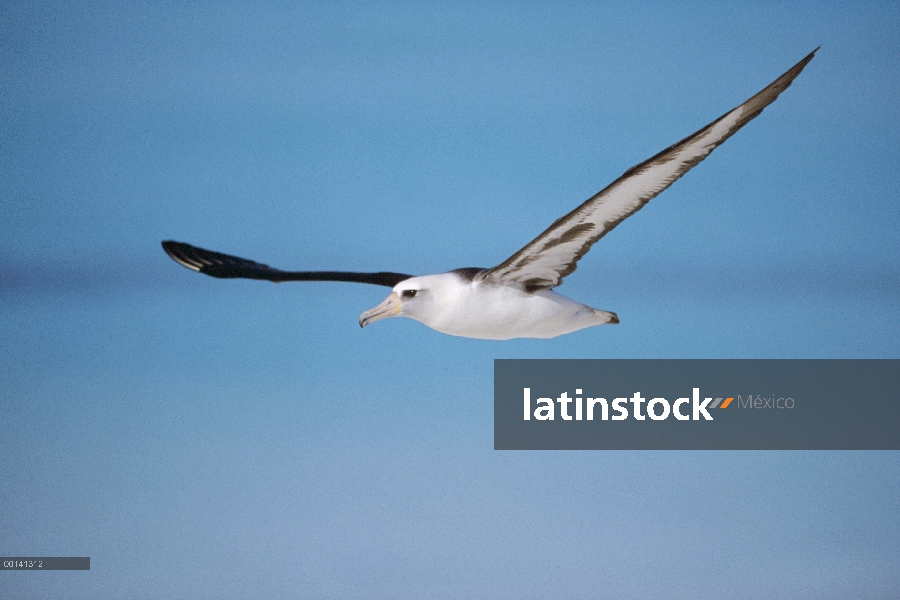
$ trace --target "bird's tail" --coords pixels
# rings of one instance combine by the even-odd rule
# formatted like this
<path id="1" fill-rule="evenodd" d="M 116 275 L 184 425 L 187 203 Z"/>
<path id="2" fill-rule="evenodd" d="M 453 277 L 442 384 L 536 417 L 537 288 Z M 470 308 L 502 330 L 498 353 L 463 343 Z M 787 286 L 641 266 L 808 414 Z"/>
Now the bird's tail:
<path id="1" fill-rule="evenodd" d="M 599 324 L 619 324 L 619 319 L 616 313 L 594 309 L 594 311 L 598 318 L 602 318 L 602 320 Z"/>

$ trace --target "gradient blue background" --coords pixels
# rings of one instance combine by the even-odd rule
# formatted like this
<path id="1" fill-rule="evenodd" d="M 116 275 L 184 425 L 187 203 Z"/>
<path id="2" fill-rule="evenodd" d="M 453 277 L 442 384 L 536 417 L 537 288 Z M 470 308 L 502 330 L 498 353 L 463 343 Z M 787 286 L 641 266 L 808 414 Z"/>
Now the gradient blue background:
<path id="1" fill-rule="evenodd" d="M 900 357 L 900 4 L 886 3 L 635 3 L 624 9 L 592 3 L 180 3 L 6 3 L 0 16 L 0 555 L 90 555 L 91 572 L 0 572 L 0 596 L 19 598 L 900 598 L 900 456 L 893 452 L 497 452 L 492 449 L 493 358 Z M 162 239 L 180 240 L 287 268 L 401 271 L 422 274 L 498 263 L 619 174 L 747 99 L 820 44 L 821 52 L 777 102 L 679 182 L 597 245 L 559 290 L 575 299 L 619 314 L 622 323 L 544 341 L 483 342 L 440 335 L 411 320 L 393 319 L 359 330 L 357 316 L 383 299 L 387 288 L 333 283 L 276 285 L 205 278 L 175 265 L 158 246 Z"/>

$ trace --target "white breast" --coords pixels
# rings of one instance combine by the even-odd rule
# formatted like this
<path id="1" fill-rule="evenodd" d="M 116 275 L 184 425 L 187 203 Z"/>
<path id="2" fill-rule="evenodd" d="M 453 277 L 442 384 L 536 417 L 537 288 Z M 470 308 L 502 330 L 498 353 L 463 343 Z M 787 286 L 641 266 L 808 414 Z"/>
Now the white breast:
<path id="1" fill-rule="evenodd" d="M 429 290 L 432 298 L 418 310 L 402 313 L 442 333 L 473 338 L 502 340 L 521 337 L 549 338 L 615 320 L 615 316 L 610 313 L 593 309 L 549 290 L 528 293 L 518 287 L 498 285 L 483 281 L 473 282 L 465 281 L 452 274 L 428 277 L 443 279 L 438 282 L 430 282 Z"/>

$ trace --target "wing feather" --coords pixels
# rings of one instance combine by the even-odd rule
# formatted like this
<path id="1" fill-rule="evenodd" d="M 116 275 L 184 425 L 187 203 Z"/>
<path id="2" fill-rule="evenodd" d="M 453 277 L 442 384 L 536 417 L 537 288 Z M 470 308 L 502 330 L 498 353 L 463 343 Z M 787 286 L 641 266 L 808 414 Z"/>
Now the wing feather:
<path id="1" fill-rule="evenodd" d="M 411 275 L 389 272 L 364 273 L 333 271 L 283 271 L 247 259 L 208 250 L 184 243 L 172 241 L 165 241 L 161 243 L 166 253 L 174 260 L 186 268 L 218 278 L 242 278 L 264 280 L 276 282 L 291 281 L 335 281 L 363 283 L 393 287 L 401 281 L 411 278 Z"/>
<path id="2" fill-rule="evenodd" d="M 815 55 L 817 48 L 771 84 L 744 103 L 698 131 L 627 171 L 611 184 L 566 215 L 557 220 L 545 231 L 501 264 L 484 272 L 480 278 L 505 283 L 518 283 L 529 291 L 552 288 L 560 284 L 563 278 L 575 270 L 578 261 L 599 239 L 641 208 L 705 158 L 719 145 L 759 114 L 785 90 Z"/>

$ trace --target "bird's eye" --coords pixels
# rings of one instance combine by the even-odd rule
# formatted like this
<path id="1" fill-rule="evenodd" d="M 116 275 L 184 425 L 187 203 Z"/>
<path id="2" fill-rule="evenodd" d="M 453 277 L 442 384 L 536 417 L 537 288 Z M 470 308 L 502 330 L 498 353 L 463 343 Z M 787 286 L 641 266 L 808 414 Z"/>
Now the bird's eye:
<path id="1" fill-rule="evenodd" d="M 417 292 L 417 290 L 404 290 L 402 293 L 402 297 L 405 298 L 412 298 L 416 296 Z"/>

